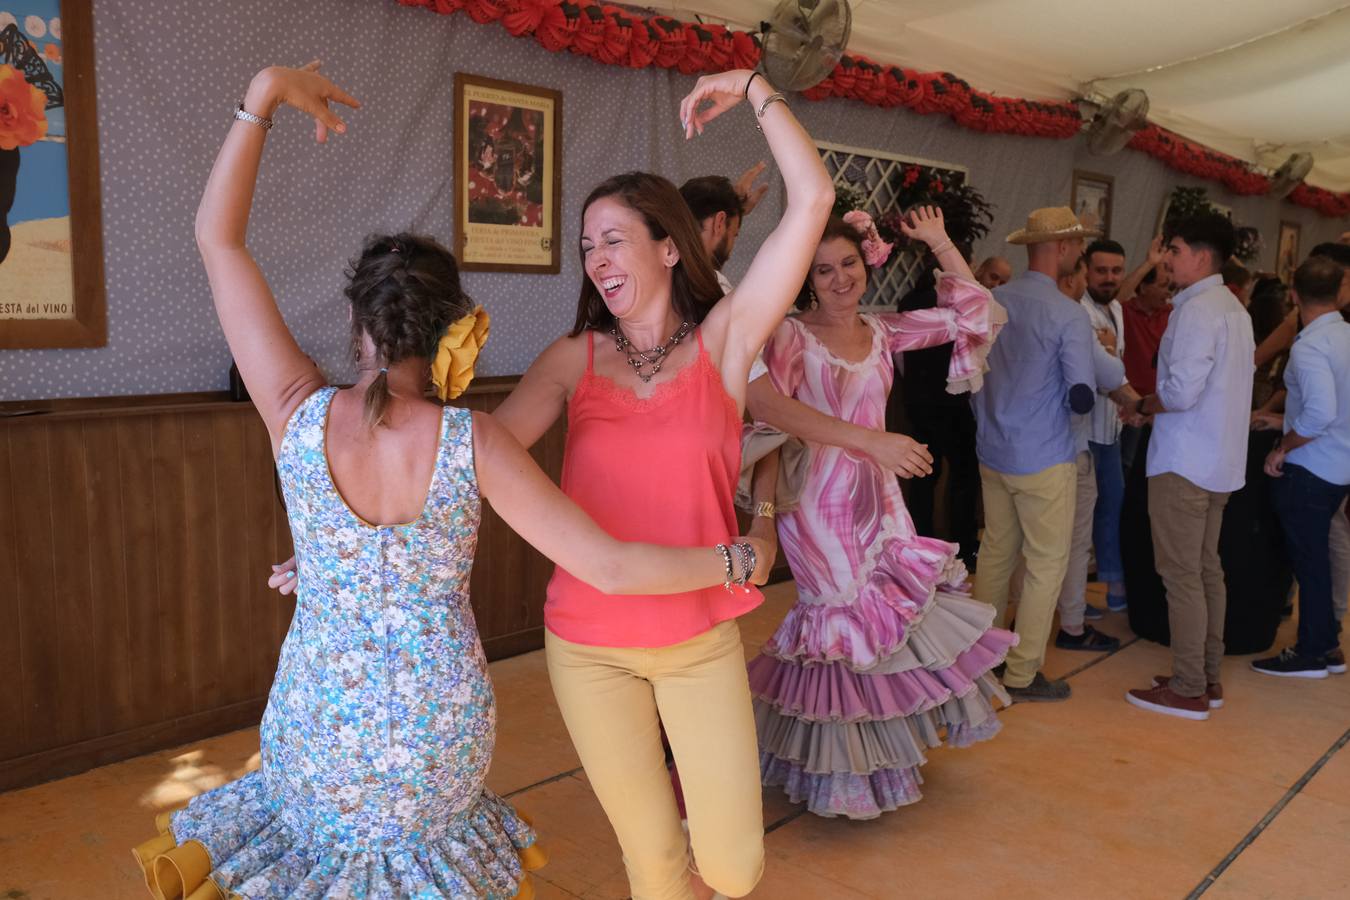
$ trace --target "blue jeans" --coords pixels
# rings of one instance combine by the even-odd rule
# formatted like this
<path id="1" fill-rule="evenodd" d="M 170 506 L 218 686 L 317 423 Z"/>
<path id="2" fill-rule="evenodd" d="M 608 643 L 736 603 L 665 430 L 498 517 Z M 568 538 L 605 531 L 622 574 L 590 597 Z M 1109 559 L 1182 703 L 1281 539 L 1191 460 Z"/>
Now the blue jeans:
<path id="1" fill-rule="evenodd" d="M 1124 576 L 1120 539 L 1120 528 L 1124 491 L 1123 469 L 1120 443 L 1100 444 L 1089 442 L 1089 448 L 1094 460 L 1098 491 L 1093 520 L 1093 541 L 1096 557 L 1098 582 L 1123 582 Z"/>
<path id="2" fill-rule="evenodd" d="M 1331 520 L 1350 487 L 1327 482 L 1303 467 L 1285 462 L 1282 476 L 1271 481 L 1272 501 L 1281 523 L 1298 583 L 1299 617 L 1296 652 L 1303 657 L 1319 658 L 1339 647 L 1338 629 L 1332 604 L 1329 534 Z"/>

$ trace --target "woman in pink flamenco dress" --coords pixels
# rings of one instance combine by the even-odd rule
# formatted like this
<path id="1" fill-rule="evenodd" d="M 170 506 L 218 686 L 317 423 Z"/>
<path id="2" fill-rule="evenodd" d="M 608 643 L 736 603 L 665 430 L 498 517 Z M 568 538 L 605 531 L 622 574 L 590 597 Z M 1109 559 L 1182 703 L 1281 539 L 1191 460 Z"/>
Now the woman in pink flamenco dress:
<path id="1" fill-rule="evenodd" d="M 815 442 L 807 437 L 808 459 L 796 508 L 778 515 L 778 534 L 798 587 L 798 601 L 749 667 L 761 753 L 762 779 L 819 815 L 868 819 L 918 800 L 926 749 L 945 744 L 961 747 L 992 737 L 1001 727 L 990 701 L 1011 702 L 989 670 L 1001 663 L 1017 636 L 992 627 L 994 608 L 970 599 L 966 573 L 953 544 L 916 534 L 896 478 L 866 454 Z M 925 207 L 908 215 L 904 233 L 927 244 L 940 263 L 937 308 L 901 313 L 859 313 L 858 304 L 866 285 L 866 265 L 879 265 L 890 252 L 865 214 L 852 213 L 828 224 L 797 304 L 806 311 L 784 321 L 767 343 L 764 356 L 774 389 L 821 413 L 866 429 L 884 430 L 886 401 L 894 379 L 893 353 L 955 342 L 948 382 L 954 392 L 978 389 L 993 336 L 1006 315 L 974 277 L 946 234 L 940 211 Z M 770 425 L 791 433 L 795 422 L 767 417 Z M 920 460 L 928 454 L 915 443 L 909 449 Z"/>

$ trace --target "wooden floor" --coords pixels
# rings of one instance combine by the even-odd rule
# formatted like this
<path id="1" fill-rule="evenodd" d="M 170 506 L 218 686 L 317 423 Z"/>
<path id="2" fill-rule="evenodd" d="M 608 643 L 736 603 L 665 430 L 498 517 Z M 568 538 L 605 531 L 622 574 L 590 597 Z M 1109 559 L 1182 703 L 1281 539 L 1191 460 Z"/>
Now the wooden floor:
<path id="1" fill-rule="evenodd" d="M 1139 640 L 1108 656 L 1050 650 L 1048 674 L 1068 677 L 1074 693 L 1066 704 L 1018 705 L 1003 713 L 1004 732 L 991 742 L 963 750 L 934 750 L 925 769 L 924 801 L 871 822 L 828 820 L 806 814 L 776 791 L 765 791 L 768 866 L 755 898 L 1178 898 L 1350 898 L 1350 676 L 1311 681 L 1267 678 L 1248 671 L 1246 656 L 1227 660 L 1224 677 L 1228 705 L 1203 724 L 1139 712 L 1122 701 L 1124 692 L 1168 671 L 1167 649 Z M 152 834 L 152 815 L 257 765 L 257 731 L 252 728 L 0 797 L 0 898 L 128 900 L 147 896 L 127 848 Z M 541 652 L 492 664 L 500 707 L 500 734 L 490 785 L 531 814 L 552 859 L 536 877 L 540 898 L 622 898 L 628 895 L 616 842 L 588 786 L 554 705 Z M 770 588 L 766 605 L 741 621 L 748 655 L 771 631 L 794 598 L 791 583 Z M 1131 640 L 1123 616 L 1111 615 L 1101 627 Z"/>

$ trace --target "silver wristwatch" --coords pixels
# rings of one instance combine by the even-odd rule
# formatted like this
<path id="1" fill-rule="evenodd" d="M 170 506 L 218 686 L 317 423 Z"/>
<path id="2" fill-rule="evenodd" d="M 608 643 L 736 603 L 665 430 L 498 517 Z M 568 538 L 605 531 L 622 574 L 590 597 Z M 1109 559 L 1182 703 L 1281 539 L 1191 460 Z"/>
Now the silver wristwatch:
<path id="1" fill-rule="evenodd" d="M 256 115 L 245 110 L 242 102 L 239 102 L 234 112 L 234 118 L 240 120 L 262 127 L 265 130 L 271 129 L 274 124 L 273 120 Z"/>

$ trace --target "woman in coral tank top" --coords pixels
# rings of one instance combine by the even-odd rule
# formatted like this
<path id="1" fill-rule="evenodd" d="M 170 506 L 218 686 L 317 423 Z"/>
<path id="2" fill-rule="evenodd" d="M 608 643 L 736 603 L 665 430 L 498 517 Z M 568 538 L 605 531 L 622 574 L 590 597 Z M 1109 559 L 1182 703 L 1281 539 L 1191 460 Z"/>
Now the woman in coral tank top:
<path id="1" fill-rule="evenodd" d="M 585 270 L 574 330 L 545 350 L 494 416 L 528 447 L 567 409 L 569 428 L 562 481 L 563 491 L 616 538 L 679 545 L 727 542 L 737 534 L 733 497 L 740 461 L 739 435 L 748 371 L 755 356 L 794 300 L 828 215 L 835 194 L 812 141 L 762 75 L 734 71 L 701 78 L 679 110 L 687 139 L 702 131 L 708 122 L 745 100 L 751 112 L 734 127 L 761 128 L 787 185 L 787 209 L 738 287 L 724 298 L 692 215 L 671 182 L 645 172 L 616 176 L 596 187 L 583 206 L 580 251 Z M 749 893 L 763 868 L 763 829 L 755 725 L 736 618 L 762 601 L 755 588 L 714 588 L 665 597 L 602 594 L 559 567 L 548 589 L 546 650 L 553 689 L 585 771 L 619 838 L 635 900 L 686 898 L 709 887 L 732 897 Z M 691 832 L 686 842 L 658 734 L 663 722 L 679 769 Z M 690 873 L 689 845 L 702 878 Z"/>

